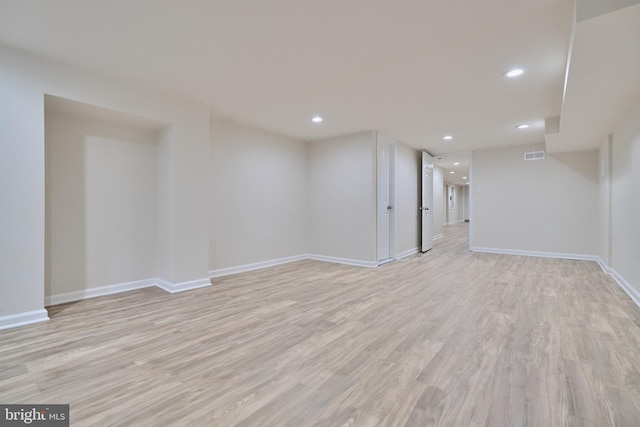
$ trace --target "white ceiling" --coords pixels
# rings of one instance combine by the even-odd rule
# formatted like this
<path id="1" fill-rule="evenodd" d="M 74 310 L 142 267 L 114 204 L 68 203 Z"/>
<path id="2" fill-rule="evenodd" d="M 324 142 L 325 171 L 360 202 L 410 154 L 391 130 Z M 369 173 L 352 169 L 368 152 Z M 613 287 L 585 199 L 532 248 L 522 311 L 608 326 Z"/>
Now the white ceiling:
<path id="1" fill-rule="evenodd" d="M 443 180 L 447 183 L 459 185 L 465 185 L 469 182 L 470 160 L 471 159 L 470 152 L 462 152 L 458 153 L 451 153 L 435 155 L 433 159 L 434 164 L 443 169 Z"/>
<path id="2" fill-rule="evenodd" d="M 200 0 L 170 1 L 134 0 L 0 0 L 0 43 L 106 75 L 110 77 L 208 105 L 213 113 L 304 140 L 312 140 L 373 129 L 415 148 L 437 153 L 458 153 L 475 149 L 544 142 L 544 119 L 566 113 L 573 92 L 585 89 L 569 85 L 563 106 L 563 88 L 573 22 L 574 0 L 349 0 L 297 1 Z M 587 47 L 584 54 L 574 49 L 570 77 L 580 81 L 579 57 L 593 54 Z M 512 81 L 501 76 L 504 71 L 516 65 L 527 69 L 523 76 Z M 310 123 L 309 117 L 320 113 L 326 120 L 320 125 Z M 527 131 L 516 130 L 515 125 L 525 122 L 532 125 Z M 569 119 L 561 121 L 561 129 L 574 126 Z M 446 133 L 455 136 L 451 142 L 441 140 Z M 627 20 L 640 25 L 635 14 Z M 579 23 L 576 40 L 583 38 Z M 624 48 L 638 51 L 638 44 Z M 616 12 L 624 14 L 636 5 Z"/>
<path id="3" fill-rule="evenodd" d="M 562 152 L 597 148 L 606 138 L 639 100 L 640 96 L 640 3 L 596 17 L 576 23 L 567 76 L 566 94 L 560 114 L 560 132 L 546 136 L 547 152 Z M 632 0 L 615 0 L 628 3 Z"/>

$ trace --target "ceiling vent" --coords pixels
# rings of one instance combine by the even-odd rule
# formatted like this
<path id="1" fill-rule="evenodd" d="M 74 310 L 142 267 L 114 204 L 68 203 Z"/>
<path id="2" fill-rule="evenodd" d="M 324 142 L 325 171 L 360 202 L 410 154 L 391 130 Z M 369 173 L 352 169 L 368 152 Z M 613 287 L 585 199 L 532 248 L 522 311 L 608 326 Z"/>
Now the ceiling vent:
<path id="1" fill-rule="evenodd" d="M 534 151 L 530 152 L 525 152 L 524 155 L 524 159 L 525 161 L 538 160 L 544 160 L 545 158 L 545 152 L 543 151 Z"/>

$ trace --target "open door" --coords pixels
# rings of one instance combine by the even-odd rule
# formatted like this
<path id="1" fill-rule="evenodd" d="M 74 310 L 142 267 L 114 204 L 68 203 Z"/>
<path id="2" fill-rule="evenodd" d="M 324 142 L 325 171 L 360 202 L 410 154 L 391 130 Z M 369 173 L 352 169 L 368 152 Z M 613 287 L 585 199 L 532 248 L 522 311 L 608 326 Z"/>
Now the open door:
<path id="1" fill-rule="evenodd" d="M 421 249 L 423 253 L 433 248 L 433 168 L 434 166 L 432 157 L 427 152 L 422 152 L 422 200 L 420 210 L 421 210 L 422 224 L 422 244 Z"/>

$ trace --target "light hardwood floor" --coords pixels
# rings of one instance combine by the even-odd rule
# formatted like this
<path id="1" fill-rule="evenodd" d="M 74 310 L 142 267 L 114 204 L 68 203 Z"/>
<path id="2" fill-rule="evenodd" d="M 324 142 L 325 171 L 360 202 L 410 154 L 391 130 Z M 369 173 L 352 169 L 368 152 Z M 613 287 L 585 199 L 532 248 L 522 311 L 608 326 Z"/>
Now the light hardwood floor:
<path id="1" fill-rule="evenodd" d="M 640 426 L 640 310 L 595 263 L 578 261 L 473 253 L 467 250 L 466 224 L 446 227 L 446 238 L 437 242 L 432 251 L 374 269 L 305 261 L 213 280 L 212 287 L 171 295 L 153 288 L 50 307 L 50 322 L 0 332 L 0 403 L 70 403 L 72 425 L 121 426 L 405 426 Z"/>

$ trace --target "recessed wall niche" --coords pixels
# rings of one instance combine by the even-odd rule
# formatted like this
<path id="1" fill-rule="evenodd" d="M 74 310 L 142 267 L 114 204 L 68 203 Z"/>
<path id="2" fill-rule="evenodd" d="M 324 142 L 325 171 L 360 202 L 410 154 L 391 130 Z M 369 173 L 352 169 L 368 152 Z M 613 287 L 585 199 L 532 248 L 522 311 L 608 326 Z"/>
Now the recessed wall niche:
<path id="1" fill-rule="evenodd" d="M 97 289 L 109 286 L 134 283 L 156 277 L 156 254 L 158 187 L 158 144 L 167 125 L 157 121 L 53 96 L 45 95 L 45 305 L 85 298 Z"/>

